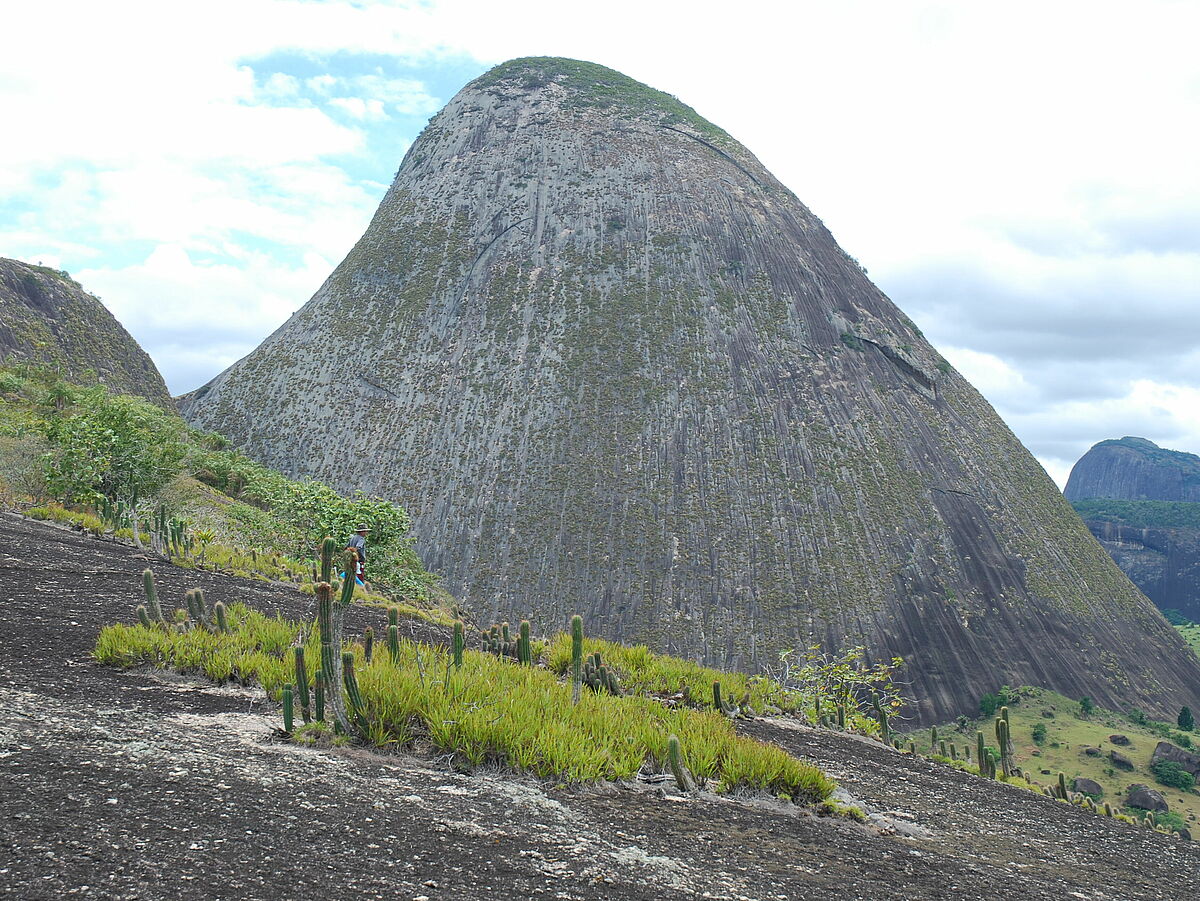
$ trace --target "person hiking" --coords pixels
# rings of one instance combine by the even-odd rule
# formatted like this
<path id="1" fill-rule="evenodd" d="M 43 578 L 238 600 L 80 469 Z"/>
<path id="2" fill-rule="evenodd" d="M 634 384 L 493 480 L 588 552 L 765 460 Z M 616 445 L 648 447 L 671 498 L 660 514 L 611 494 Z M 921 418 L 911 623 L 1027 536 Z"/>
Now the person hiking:
<path id="1" fill-rule="evenodd" d="M 366 537 L 370 529 L 366 524 L 360 524 L 355 533 L 347 542 L 346 549 L 355 551 L 356 555 L 355 574 L 357 582 L 367 588 L 365 579 L 366 547 Z"/>

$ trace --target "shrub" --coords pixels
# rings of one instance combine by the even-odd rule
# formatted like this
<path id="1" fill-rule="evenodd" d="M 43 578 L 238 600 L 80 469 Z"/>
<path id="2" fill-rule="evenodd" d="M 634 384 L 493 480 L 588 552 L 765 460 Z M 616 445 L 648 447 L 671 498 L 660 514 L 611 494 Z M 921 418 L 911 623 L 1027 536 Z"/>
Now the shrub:
<path id="1" fill-rule="evenodd" d="M 1094 703 L 1090 697 L 1084 696 L 1079 700 L 1080 712 L 1085 717 L 1091 716 L 1095 709 Z"/>
<path id="2" fill-rule="evenodd" d="M 1169 760 L 1161 759 L 1151 763 L 1150 768 L 1157 782 L 1166 786 L 1178 788 L 1184 791 L 1192 790 L 1195 780 L 1192 774 L 1182 768 L 1179 763 Z"/>
<path id="3" fill-rule="evenodd" d="M 1037 723 L 1032 727 L 1031 736 L 1035 744 L 1041 745 L 1045 740 L 1047 736 L 1047 729 L 1044 723 Z"/>
<path id="4" fill-rule="evenodd" d="M 1195 721 L 1192 712 L 1188 706 L 1183 706 L 1180 711 L 1177 718 L 1177 724 L 1180 729 L 1186 732 L 1192 732 L 1195 726 Z"/>

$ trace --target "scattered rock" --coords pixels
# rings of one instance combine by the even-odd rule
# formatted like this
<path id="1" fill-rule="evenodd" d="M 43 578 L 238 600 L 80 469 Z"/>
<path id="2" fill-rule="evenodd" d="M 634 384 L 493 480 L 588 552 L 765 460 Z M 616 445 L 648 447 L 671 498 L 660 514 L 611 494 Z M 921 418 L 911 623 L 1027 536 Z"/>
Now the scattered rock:
<path id="1" fill-rule="evenodd" d="M 1114 749 L 1109 755 L 1111 761 L 1114 766 L 1120 769 L 1129 770 L 1134 770 L 1134 763 L 1128 758 Z"/>
<path id="2" fill-rule="evenodd" d="M 1151 764 L 1160 760 L 1172 761 L 1179 764 L 1180 768 L 1195 776 L 1200 775 L 1200 757 L 1165 741 L 1159 741 L 1151 757 Z"/>
<path id="3" fill-rule="evenodd" d="M 1129 786 L 1126 802 L 1128 806 L 1137 807 L 1145 810 L 1166 812 L 1170 808 L 1162 794 L 1144 784 L 1134 784 Z"/>
<path id="4" fill-rule="evenodd" d="M 1101 752 L 1100 748 L 1096 747 L 1087 747 L 1083 750 L 1085 755 L 1091 757 L 1096 757 L 1101 756 Z"/>
<path id="5" fill-rule="evenodd" d="M 1051 718 L 1051 719 L 1055 718 L 1055 714 L 1049 710 L 1043 710 L 1041 714 L 1044 718 Z"/>
<path id="6" fill-rule="evenodd" d="M 1109 740 L 1112 744 L 1120 746 L 1127 746 L 1131 744 L 1130 740 L 1126 735 L 1120 734 L 1114 734 L 1109 736 Z"/>
<path id="7" fill-rule="evenodd" d="M 1181 839 L 1183 839 L 1187 841 L 1191 841 L 1191 835 L 1189 830 L 1185 827 L 1180 827 L 1177 831 Z"/>
<path id="8" fill-rule="evenodd" d="M 1104 792 L 1102 786 L 1094 780 L 1083 777 L 1076 777 L 1072 782 L 1072 790 L 1079 793 L 1096 797 L 1103 796 Z"/>

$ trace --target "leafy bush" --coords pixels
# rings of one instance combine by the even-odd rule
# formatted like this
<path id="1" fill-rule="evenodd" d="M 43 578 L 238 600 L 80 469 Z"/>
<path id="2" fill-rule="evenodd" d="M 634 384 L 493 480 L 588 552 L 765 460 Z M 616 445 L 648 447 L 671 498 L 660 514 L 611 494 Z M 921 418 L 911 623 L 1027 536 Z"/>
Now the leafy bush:
<path id="1" fill-rule="evenodd" d="M 1151 763 L 1150 768 L 1157 782 L 1166 786 L 1178 788 L 1184 791 L 1191 790 L 1195 783 L 1193 775 L 1181 767 L 1179 763 L 1169 760 L 1161 759 Z"/>
<path id="2" fill-rule="evenodd" d="M 1034 743 L 1039 745 L 1043 744 L 1047 736 L 1047 727 L 1042 723 L 1037 723 L 1032 727 L 1031 736 Z"/>
<path id="3" fill-rule="evenodd" d="M 45 420 L 44 432 L 51 449 L 45 460 L 47 485 L 56 497 L 67 503 L 92 503 L 101 495 L 115 501 L 148 497 L 166 485 L 177 472 L 184 453 L 185 426 L 179 418 L 146 401 L 128 395 L 110 395 L 102 385 L 73 392 L 70 405 L 54 411 Z"/>

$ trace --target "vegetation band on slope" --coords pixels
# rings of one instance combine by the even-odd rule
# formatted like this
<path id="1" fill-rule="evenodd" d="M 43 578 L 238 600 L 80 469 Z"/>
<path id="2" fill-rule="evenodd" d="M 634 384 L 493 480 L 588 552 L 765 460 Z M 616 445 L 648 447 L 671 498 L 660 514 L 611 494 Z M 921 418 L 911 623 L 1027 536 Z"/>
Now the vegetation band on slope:
<path id="1" fill-rule="evenodd" d="M 677 735 L 696 781 L 724 792 L 747 787 L 810 804 L 828 798 L 834 786 L 819 769 L 801 762 L 775 746 L 738 736 L 731 721 L 718 713 L 685 708 L 672 709 L 651 698 L 586 693 L 573 705 L 571 687 L 544 668 L 517 666 L 488 653 L 466 650 L 461 669 L 453 667 L 447 649 L 401 640 L 396 658 L 379 647 L 367 663 L 362 644 L 351 644 L 370 742 L 381 748 L 406 749 L 423 739 L 473 765 L 495 763 L 542 777 L 581 781 L 632 779 L 646 766 L 662 770 L 668 763 L 668 735 Z M 272 618 L 235 603 L 227 612 L 230 633 L 196 629 L 177 631 L 152 625 L 114 625 L 103 628 L 94 650 L 98 662 L 125 667 L 145 664 L 188 672 L 201 672 L 215 680 L 258 681 L 276 700 L 293 680 L 292 644 L 302 637 L 308 660 L 320 660 L 320 641 L 314 626 Z M 323 732 L 327 727 L 313 723 L 306 731 Z M 316 691 L 310 670 L 309 688 Z"/>

